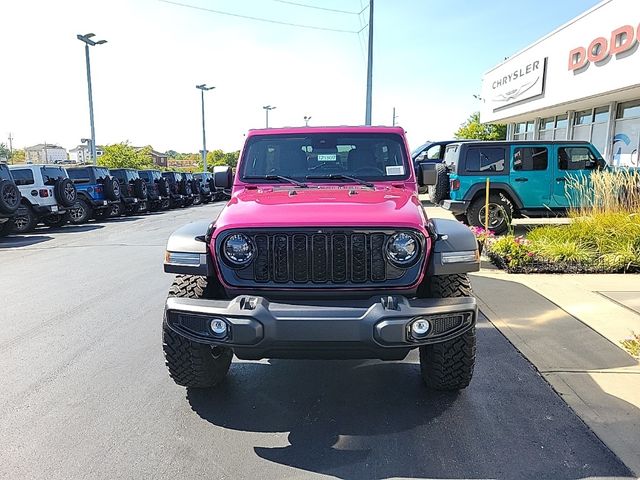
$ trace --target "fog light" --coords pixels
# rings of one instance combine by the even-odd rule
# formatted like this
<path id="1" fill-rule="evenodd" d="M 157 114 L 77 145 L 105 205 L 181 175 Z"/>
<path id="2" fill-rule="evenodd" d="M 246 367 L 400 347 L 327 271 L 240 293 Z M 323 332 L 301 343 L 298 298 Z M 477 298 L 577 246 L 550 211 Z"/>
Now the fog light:
<path id="1" fill-rule="evenodd" d="M 222 337 L 226 335 L 227 333 L 227 323 L 220 319 L 215 319 L 211 320 L 210 324 L 210 328 L 212 332 L 215 336 Z"/>
<path id="2" fill-rule="evenodd" d="M 421 338 L 425 337 L 428 333 L 430 329 L 430 325 L 428 321 L 423 319 L 419 319 L 414 321 L 411 325 L 411 333 L 414 338 Z"/>

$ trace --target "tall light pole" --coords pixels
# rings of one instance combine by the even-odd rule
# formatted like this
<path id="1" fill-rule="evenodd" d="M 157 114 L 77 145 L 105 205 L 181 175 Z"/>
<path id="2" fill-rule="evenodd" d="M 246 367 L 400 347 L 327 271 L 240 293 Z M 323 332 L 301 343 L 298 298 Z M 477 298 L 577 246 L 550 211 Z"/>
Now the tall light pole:
<path id="1" fill-rule="evenodd" d="M 90 33 L 84 35 L 78 34 L 76 38 L 85 43 L 85 48 L 86 66 L 88 90 L 91 134 L 91 152 L 92 162 L 96 164 L 96 144 L 95 139 L 94 116 L 93 109 L 92 90 L 90 64 L 89 47 L 106 43 L 106 40 L 95 41 L 91 39 L 96 34 Z"/>
<path id="2" fill-rule="evenodd" d="M 212 86 L 208 87 L 205 83 L 200 85 L 196 85 L 197 89 L 201 90 L 202 120 L 202 129 L 203 147 L 202 151 L 203 167 L 203 171 L 207 172 L 207 154 L 206 145 L 205 122 L 204 95 L 204 92 L 216 88 Z"/>
<path id="3" fill-rule="evenodd" d="M 397 108 L 393 107 L 392 120 L 392 126 L 395 126 L 396 124 L 396 119 L 399 117 L 396 114 L 396 109 Z"/>
<path id="4" fill-rule="evenodd" d="M 368 44 L 367 82 L 366 101 L 365 125 L 371 125 L 372 109 L 372 79 L 373 57 L 373 33 L 374 11 L 374 0 L 369 0 L 369 21 Z"/>
<path id="5" fill-rule="evenodd" d="M 267 105 L 262 107 L 265 110 L 266 114 L 266 128 L 269 128 L 269 111 L 276 109 L 276 107 L 275 106 Z"/>
<path id="6" fill-rule="evenodd" d="M 310 116 L 304 116 L 305 126 L 307 127 L 309 126 L 309 122 L 312 117 Z"/>

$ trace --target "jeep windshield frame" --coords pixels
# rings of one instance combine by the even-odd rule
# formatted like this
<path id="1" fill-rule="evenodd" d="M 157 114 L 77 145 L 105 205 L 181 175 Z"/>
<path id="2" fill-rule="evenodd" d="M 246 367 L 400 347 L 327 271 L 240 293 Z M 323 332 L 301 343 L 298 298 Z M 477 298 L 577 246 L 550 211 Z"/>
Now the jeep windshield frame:
<path id="1" fill-rule="evenodd" d="M 239 180 L 245 183 L 281 183 L 274 177 L 281 176 L 303 183 L 313 179 L 318 181 L 312 183 L 331 183 L 348 181 L 347 177 L 354 177 L 353 183 L 370 182 L 402 182 L 409 179 L 413 169 L 407 154 L 403 137 L 395 133 L 359 133 L 355 132 L 333 133 L 313 133 L 258 135 L 248 138 L 240 160 Z"/>

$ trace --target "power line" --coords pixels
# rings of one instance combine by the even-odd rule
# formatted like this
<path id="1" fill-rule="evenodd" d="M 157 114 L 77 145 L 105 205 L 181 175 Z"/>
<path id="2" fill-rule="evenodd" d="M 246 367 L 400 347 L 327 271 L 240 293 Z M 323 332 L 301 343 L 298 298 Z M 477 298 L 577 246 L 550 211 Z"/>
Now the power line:
<path id="1" fill-rule="evenodd" d="M 169 0 L 157 0 L 164 3 L 165 3 L 192 9 L 203 11 L 240 18 L 257 21 L 302 28 L 343 33 L 349 33 L 356 34 L 359 32 L 352 30 L 336 29 L 332 28 L 292 23 L 257 17 L 256 17 L 228 12 L 192 5 L 182 3 Z"/>
<path id="2" fill-rule="evenodd" d="M 322 7 L 299 3 L 286 0 L 273 0 L 280 3 L 292 5 L 302 7 L 314 9 L 331 12 L 355 15 L 359 15 L 361 12 L 357 12 L 341 10 Z"/>

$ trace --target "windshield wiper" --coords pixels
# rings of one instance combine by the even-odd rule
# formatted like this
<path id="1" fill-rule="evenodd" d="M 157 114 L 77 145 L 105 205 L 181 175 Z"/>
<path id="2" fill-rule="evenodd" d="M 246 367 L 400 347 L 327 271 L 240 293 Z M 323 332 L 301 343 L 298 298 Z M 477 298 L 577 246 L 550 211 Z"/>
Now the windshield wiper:
<path id="1" fill-rule="evenodd" d="M 356 177 L 340 174 L 330 174 L 328 175 L 306 176 L 305 178 L 308 180 L 320 179 L 339 180 L 346 180 L 354 182 L 359 184 L 365 186 L 373 188 L 374 184 L 358 178 Z"/>
<path id="2" fill-rule="evenodd" d="M 260 179 L 261 180 L 274 180 L 285 181 L 289 183 L 293 184 L 301 188 L 307 188 L 308 186 L 304 183 L 288 177 L 279 175 L 250 175 L 242 177 L 243 179 L 250 180 Z"/>

